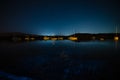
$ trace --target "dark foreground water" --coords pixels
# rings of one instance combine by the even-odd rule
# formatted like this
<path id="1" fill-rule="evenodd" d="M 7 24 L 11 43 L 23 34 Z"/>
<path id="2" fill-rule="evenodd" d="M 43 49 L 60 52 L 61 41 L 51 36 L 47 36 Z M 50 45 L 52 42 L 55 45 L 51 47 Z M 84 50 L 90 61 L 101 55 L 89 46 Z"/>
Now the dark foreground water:
<path id="1" fill-rule="evenodd" d="M 50 41 L 36 41 L 34 42 L 15 43 L 5 42 L 0 42 L 0 80 L 120 80 L 119 76 L 120 70 L 120 44 L 119 42 L 109 41 L 103 41 L 83 42 L 78 42 L 80 43 L 69 41 L 54 41 L 56 42 Z"/>

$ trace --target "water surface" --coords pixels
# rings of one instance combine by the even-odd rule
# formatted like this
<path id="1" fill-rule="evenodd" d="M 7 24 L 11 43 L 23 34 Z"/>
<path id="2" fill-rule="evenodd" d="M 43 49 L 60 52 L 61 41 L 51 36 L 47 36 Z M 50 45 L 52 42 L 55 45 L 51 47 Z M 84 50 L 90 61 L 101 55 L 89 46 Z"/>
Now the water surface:
<path id="1" fill-rule="evenodd" d="M 19 80 L 101 80 L 101 79 L 105 80 L 114 79 L 112 80 L 117 80 L 119 75 L 118 74 L 120 70 L 119 69 L 120 65 L 119 67 L 120 54 L 119 56 L 120 48 L 120 44 L 119 42 L 109 41 L 100 41 L 80 42 L 74 42 L 66 40 L 62 41 L 39 41 L 29 42 L 19 43 L 1 42 L 0 45 L 0 78 L 4 80 L 4 79 Z"/>

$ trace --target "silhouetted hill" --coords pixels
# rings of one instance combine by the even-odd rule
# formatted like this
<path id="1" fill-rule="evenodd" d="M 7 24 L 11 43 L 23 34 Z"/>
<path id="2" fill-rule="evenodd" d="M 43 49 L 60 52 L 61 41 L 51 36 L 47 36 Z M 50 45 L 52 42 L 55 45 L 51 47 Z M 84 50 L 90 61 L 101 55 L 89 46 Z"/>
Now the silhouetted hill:
<path id="1" fill-rule="evenodd" d="M 0 36 L 15 36 L 24 35 L 28 35 L 26 33 L 16 32 L 9 32 L 5 33 L 0 33 Z"/>
<path id="2" fill-rule="evenodd" d="M 4 33 L 0 33 L 0 37 L 4 37 L 15 36 L 40 36 L 42 35 L 32 34 L 25 33 L 17 32 L 8 32 Z"/>
<path id="3" fill-rule="evenodd" d="M 88 36 L 99 35 L 105 35 L 103 36 L 112 35 L 116 35 L 116 33 L 99 33 L 95 34 L 85 33 L 76 33 L 68 36 L 77 36 L 75 37 L 79 36 L 83 36 L 82 35 L 87 36 L 90 35 Z M 120 33 L 117 33 L 117 35 L 120 35 Z"/>
<path id="4" fill-rule="evenodd" d="M 116 35 L 117 36 L 120 37 L 120 33 L 115 34 L 117 33 L 100 33 L 96 34 L 82 33 L 76 33 L 74 34 L 70 35 L 67 37 L 74 36 L 72 37 L 77 37 L 79 41 L 80 39 L 80 41 L 83 40 L 91 40 L 95 39 L 96 40 L 100 40 L 101 38 L 107 40 L 111 39 L 112 41 Z"/>

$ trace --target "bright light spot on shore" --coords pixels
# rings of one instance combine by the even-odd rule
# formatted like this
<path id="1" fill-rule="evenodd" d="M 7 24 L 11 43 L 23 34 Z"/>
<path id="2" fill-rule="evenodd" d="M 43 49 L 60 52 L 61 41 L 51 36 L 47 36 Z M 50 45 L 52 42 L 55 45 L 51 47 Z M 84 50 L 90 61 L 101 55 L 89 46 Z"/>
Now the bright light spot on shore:
<path id="1" fill-rule="evenodd" d="M 69 37 L 69 40 L 74 40 L 72 41 L 77 40 L 79 39 L 76 37 Z"/>
<path id="2" fill-rule="evenodd" d="M 47 40 L 51 39 L 50 38 L 46 36 L 42 39 Z"/>
<path id="3" fill-rule="evenodd" d="M 29 39 L 34 40 L 36 39 L 32 37 L 32 38 Z"/>
<path id="4" fill-rule="evenodd" d="M 29 37 L 25 37 L 25 40 L 29 41 L 31 39 Z"/>
<path id="5" fill-rule="evenodd" d="M 92 39 L 95 40 L 96 38 L 97 37 L 93 36 Z"/>
<path id="6" fill-rule="evenodd" d="M 116 35 L 114 38 L 115 41 L 118 41 L 119 39 L 118 35 L 117 37 Z"/>
<path id="7" fill-rule="evenodd" d="M 57 38 L 51 38 L 51 40 L 57 40 Z"/>
<path id="8" fill-rule="evenodd" d="M 63 40 L 63 37 L 58 37 L 58 40 Z"/>
<path id="9" fill-rule="evenodd" d="M 100 38 L 101 41 L 104 41 L 104 38 Z"/>

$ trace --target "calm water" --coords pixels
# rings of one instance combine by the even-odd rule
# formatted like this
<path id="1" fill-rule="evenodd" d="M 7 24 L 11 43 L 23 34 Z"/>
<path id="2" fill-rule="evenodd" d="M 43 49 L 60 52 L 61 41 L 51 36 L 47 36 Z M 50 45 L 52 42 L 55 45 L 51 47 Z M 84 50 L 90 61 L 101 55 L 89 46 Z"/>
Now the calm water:
<path id="1" fill-rule="evenodd" d="M 16 43 L 4 42 L 0 42 L 0 80 L 111 80 L 109 79 L 115 80 L 119 80 L 119 76 L 120 68 L 119 63 L 120 65 L 120 42 L 106 41 L 81 42 L 77 43 L 79 42 L 66 41 L 68 40 L 64 41 L 38 41 L 32 42 Z"/>

